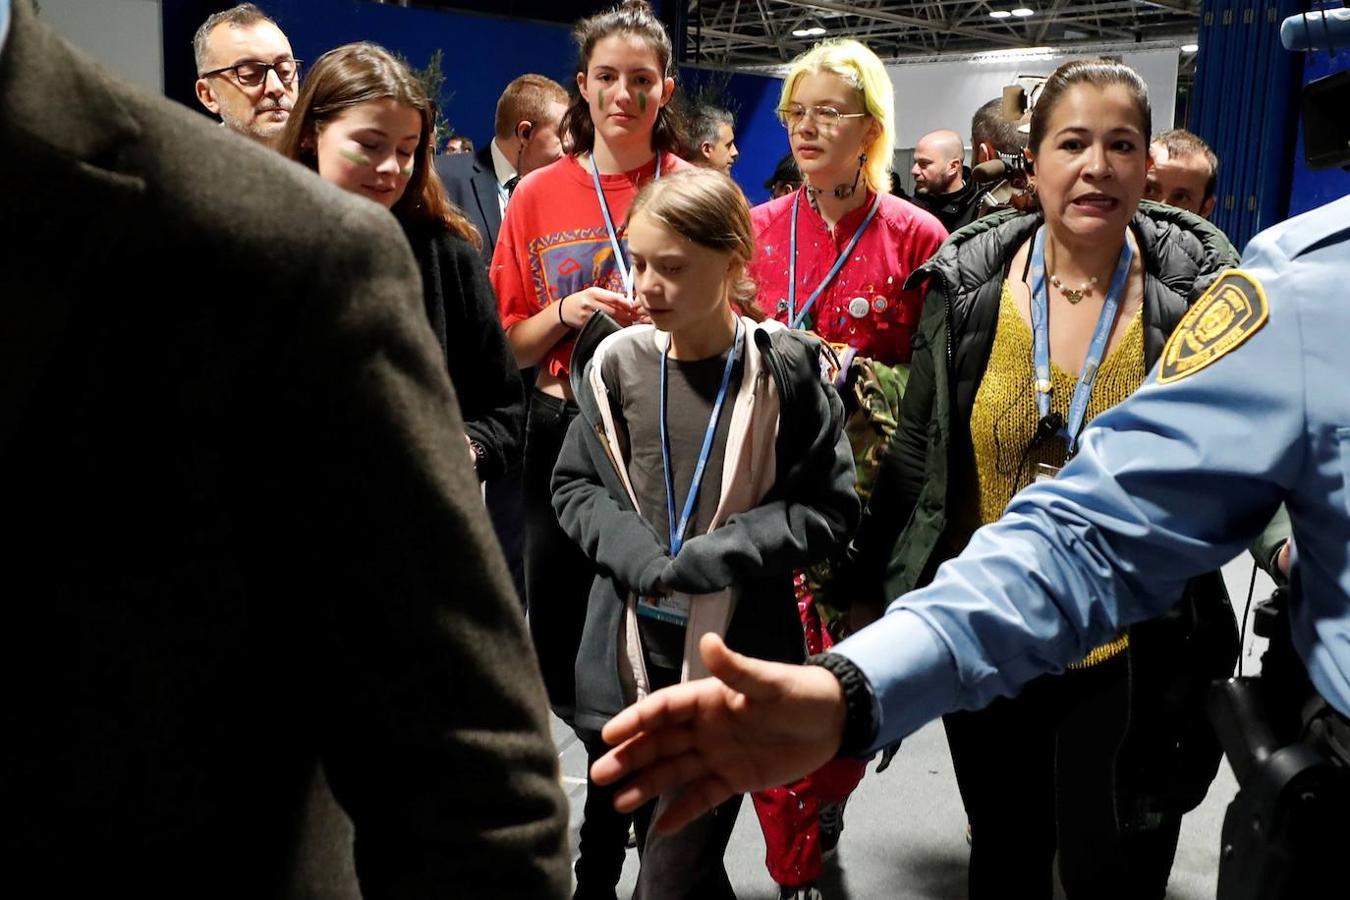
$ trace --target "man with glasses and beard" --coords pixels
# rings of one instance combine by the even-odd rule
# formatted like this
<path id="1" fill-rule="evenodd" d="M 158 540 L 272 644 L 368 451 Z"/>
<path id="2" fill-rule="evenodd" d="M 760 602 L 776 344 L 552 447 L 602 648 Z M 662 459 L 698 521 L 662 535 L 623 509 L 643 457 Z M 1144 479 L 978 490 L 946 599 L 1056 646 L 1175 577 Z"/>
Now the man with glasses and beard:
<path id="1" fill-rule="evenodd" d="M 293 57 L 290 43 L 276 23 L 251 2 L 209 16 L 194 35 L 194 56 L 199 75 L 196 85 L 196 97 L 208 111 L 219 116 L 223 125 L 244 136 L 269 145 L 284 127 L 297 94 L 300 62 Z"/>

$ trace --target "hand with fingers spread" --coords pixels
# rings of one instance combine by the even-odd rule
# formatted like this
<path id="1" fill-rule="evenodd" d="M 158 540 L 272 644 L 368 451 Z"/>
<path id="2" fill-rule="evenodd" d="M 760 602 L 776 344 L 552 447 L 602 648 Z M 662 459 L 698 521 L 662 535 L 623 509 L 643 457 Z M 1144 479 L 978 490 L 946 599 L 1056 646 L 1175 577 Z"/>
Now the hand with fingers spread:
<path id="1" fill-rule="evenodd" d="M 579 330 L 597 312 L 604 312 L 613 318 L 622 326 L 632 325 L 643 315 L 638 305 L 629 301 L 625 295 L 603 288 L 592 286 L 567 296 L 558 302 L 558 314 L 562 322 L 570 328 Z"/>
<path id="2" fill-rule="evenodd" d="M 700 644 L 701 655 L 713 676 L 658 691 L 614 717 L 603 729 L 604 740 L 616 747 L 592 766 L 591 775 L 599 785 L 630 779 L 616 794 L 615 807 L 622 812 L 632 811 L 659 794 L 672 794 L 672 804 L 656 825 L 660 830 L 677 830 L 733 795 L 790 782 L 814 770 L 835 756 L 841 743 L 845 721 L 844 694 L 839 680 L 825 668 L 764 662 L 732 652 L 714 635 L 705 635 Z"/>

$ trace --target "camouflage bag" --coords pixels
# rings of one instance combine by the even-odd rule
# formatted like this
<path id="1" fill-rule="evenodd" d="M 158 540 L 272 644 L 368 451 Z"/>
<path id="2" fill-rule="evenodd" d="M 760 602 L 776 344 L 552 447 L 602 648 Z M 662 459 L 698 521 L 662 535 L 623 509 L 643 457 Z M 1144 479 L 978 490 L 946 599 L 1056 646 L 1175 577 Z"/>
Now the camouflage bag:
<path id="1" fill-rule="evenodd" d="M 845 427 L 855 459 L 856 490 L 863 505 L 870 498 L 877 474 L 899 421 L 901 400 L 909 377 L 908 366 L 883 364 L 857 355 L 854 349 L 845 345 L 832 345 L 837 357 L 830 375 L 844 402 L 847 417 Z M 825 561 L 794 574 L 794 587 L 809 653 L 823 652 L 846 636 L 847 610 L 851 603 L 849 598 L 830 596 L 833 581 L 831 562 Z"/>

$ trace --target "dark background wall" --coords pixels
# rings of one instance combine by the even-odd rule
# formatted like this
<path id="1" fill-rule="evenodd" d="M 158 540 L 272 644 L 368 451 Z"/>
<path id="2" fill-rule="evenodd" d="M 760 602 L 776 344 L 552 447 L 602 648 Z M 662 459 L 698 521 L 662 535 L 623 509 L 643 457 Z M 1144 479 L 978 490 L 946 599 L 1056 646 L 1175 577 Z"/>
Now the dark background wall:
<path id="1" fill-rule="evenodd" d="M 737 145 L 741 154 L 731 173 L 753 205 L 770 198 L 764 183 L 772 174 L 778 161 L 789 149 L 787 134 L 777 117 L 777 108 L 782 84 L 781 79 L 742 73 L 733 74 L 688 68 L 682 68 L 680 79 L 686 90 L 694 95 L 705 82 L 719 89 L 737 118 L 736 129 Z"/>
<path id="2" fill-rule="evenodd" d="M 376 4 L 359 0 L 259 0 L 259 5 L 275 19 L 287 35 L 298 58 L 312 62 L 329 49 L 351 41 L 370 40 L 403 54 L 414 66 L 423 67 L 436 49 L 443 50 L 446 87 L 445 117 L 455 131 L 469 135 L 480 148 L 491 136 L 494 111 L 499 93 L 512 78 L 529 71 L 552 77 L 570 89 L 574 88 L 576 53 L 567 24 L 462 12 Z M 743 154 L 733 173 L 753 203 L 768 198 L 762 185 L 787 147 L 785 135 L 775 116 L 780 81 L 755 75 L 714 73 L 684 69 L 679 80 L 691 91 L 708 81 L 725 86 L 728 103 L 739 111 L 738 144 Z M 171 97 L 200 110 L 193 93 L 195 71 L 190 40 L 207 15 L 234 4 L 227 0 L 163 0 L 165 92 Z M 582 17 L 607 3 L 553 3 L 554 10 L 567 12 L 566 18 Z"/>

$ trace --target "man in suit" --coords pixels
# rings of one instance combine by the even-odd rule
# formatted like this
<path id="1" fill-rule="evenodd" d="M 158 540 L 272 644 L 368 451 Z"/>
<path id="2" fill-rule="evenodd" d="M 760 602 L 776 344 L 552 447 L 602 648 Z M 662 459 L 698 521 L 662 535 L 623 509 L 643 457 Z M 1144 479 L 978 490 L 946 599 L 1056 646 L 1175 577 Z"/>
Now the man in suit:
<path id="1" fill-rule="evenodd" d="M 7 37 L 0 24 L 0 150 L 18 173 L 0 193 L 0 511 L 7 536 L 0 580 L 7 616 L 0 634 L 0 800 L 5 814 L 0 853 L 10 882 L 46 896 L 354 897 L 353 867 L 366 897 L 567 896 L 566 818 L 539 675 L 464 452 L 460 411 L 424 314 L 416 267 L 398 226 L 385 211 L 174 103 L 142 93 L 102 71 L 40 24 L 27 0 L 0 0 L 0 20 L 12 11 Z M 354 827 L 354 842 L 313 816 L 326 784 Z"/>
<path id="2" fill-rule="evenodd" d="M 196 83 L 196 96 L 201 104 L 231 130 L 268 145 L 277 138 L 287 122 L 299 88 L 299 62 L 294 59 L 289 41 L 278 25 L 252 3 L 245 3 L 209 16 L 194 35 L 194 56 L 199 77 Z"/>
<path id="3" fill-rule="evenodd" d="M 462 209 L 484 239 L 481 251 L 485 266 L 490 266 L 509 196 L 522 177 L 561 158 L 563 151 L 558 129 L 568 103 L 567 93 L 558 83 L 542 75 L 525 74 L 509 83 L 499 98 L 496 109 L 493 141 L 476 154 L 447 154 L 436 157 L 437 170 L 452 200 Z M 518 468 L 485 483 L 486 503 L 509 567 L 519 597 L 525 598 L 523 560 L 524 514 Z M 525 372 L 527 392 L 533 377 L 532 370 Z"/>
<path id="4" fill-rule="evenodd" d="M 482 255 L 486 266 L 490 264 L 508 199 L 516 183 L 528 174 L 559 159 L 563 152 L 559 132 L 559 125 L 568 103 L 567 93 L 558 83 L 542 75 L 525 74 L 509 83 L 497 102 L 493 140 L 477 154 L 443 154 L 437 158 L 437 170 L 451 198 L 465 213 L 483 237 Z"/>

